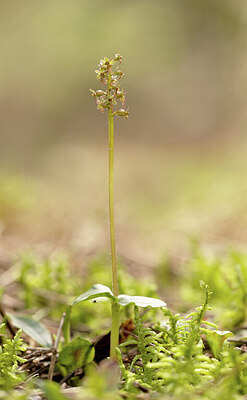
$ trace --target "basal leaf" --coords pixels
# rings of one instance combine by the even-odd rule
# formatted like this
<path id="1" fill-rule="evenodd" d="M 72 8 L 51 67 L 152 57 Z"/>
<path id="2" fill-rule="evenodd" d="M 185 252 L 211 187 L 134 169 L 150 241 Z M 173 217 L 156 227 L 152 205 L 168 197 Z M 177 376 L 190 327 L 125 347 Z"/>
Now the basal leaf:
<path id="1" fill-rule="evenodd" d="M 139 307 L 147 307 L 149 306 L 154 308 L 165 307 L 166 305 L 166 303 L 164 301 L 157 299 L 149 297 L 139 296 L 119 295 L 118 297 L 118 301 L 120 305 L 125 306 L 132 303 Z"/>
<path id="2" fill-rule="evenodd" d="M 22 315 L 16 315 L 8 314 L 14 326 L 18 327 L 16 328 L 21 328 L 26 334 L 32 338 L 39 344 L 45 347 L 52 347 L 52 343 L 51 336 L 50 332 L 47 329 L 41 322 L 35 320 L 28 316 Z"/>
<path id="3" fill-rule="evenodd" d="M 83 293 L 74 300 L 68 308 L 66 312 L 66 315 L 63 327 L 64 336 L 65 340 L 65 343 L 68 344 L 70 340 L 70 318 L 73 306 L 77 305 L 81 302 L 98 298 L 107 298 L 111 300 L 116 302 L 118 300 L 117 299 L 113 294 L 109 287 L 99 284 L 95 284 L 87 291 Z"/>
<path id="4" fill-rule="evenodd" d="M 73 306 L 83 301 L 89 300 L 101 297 L 102 298 L 108 298 L 112 300 L 114 300 L 116 299 L 109 287 L 99 284 L 94 284 L 91 289 L 82 294 L 78 297 L 72 302 L 71 306 Z"/>

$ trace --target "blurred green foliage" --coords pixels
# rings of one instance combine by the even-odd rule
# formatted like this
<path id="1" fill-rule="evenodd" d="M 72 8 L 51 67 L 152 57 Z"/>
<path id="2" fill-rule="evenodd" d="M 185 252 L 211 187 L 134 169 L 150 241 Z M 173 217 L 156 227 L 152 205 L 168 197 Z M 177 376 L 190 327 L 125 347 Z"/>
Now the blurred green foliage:
<path id="1" fill-rule="evenodd" d="M 123 386 L 119 393 L 116 388 L 117 377 L 111 385 L 107 368 L 102 371 L 104 379 L 97 379 L 100 369 L 92 364 L 86 371 L 86 377 L 82 382 L 82 389 L 78 389 L 77 396 L 94 399 L 97 393 L 101 393 L 102 398 L 107 397 L 117 399 L 121 392 L 128 399 L 133 399 L 145 389 L 151 398 L 159 393 L 160 399 L 183 399 L 185 394 L 197 400 L 199 391 L 203 398 L 209 400 L 219 398 L 239 399 L 247 392 L 246 355 L 227 341 L 228 337 L 233 335 L 230 331 L 220 331 L 212 320 L 218 321 L 221 327 L 236 330 L 246 319 L 247 257 L 244 252 L 233 250 L 224 256 L 207 255 L 194 240 L 191 258 L 177 276 L 176 283 L 177 297 L 181 299 L 181 309 L 190 308 L 200 301 L 202 293 L 198 283 L 202 278 L 208 281 L 213 289 L 210 294 L 208 285 L 201 283 L 205 296 L 202 306 L 186 315 L 174 314 L 168 308 L 163 310 L 163 318 L 159 312 L 145 313 L 141 317 L 136 306 L 134 316 L 135 327 L 134 336 L 119 346 L 127 352 L 134 346 L 139 352 L 123 365 L 118 352 L 122 374 Z M 20 292 L 26 301 L 26 305 L 35 309 L 46 307 L 50 315 L 58 319 L 71 300 L 70 296 L 74 297 L 90 287 L 97 280 L 109 286 L 108 262 L 105 256 L 92 261 L 83 279 L 70 272 L 68 263 L 64 257 L 54 254 L 48 258 L 39 260 L 34 255 L 24 254 L 18 262 Z M 87 302 L 81 306 L 76 307 L 72 320 L 72 325 L 75 329 L 78 322 L 88 324 L 92 331 L 90 335 L 102 334 L 102 330 L 109 330 L 109 310 L 105 302 L 95 304 Z M 139 278 L 132 278 L 121 266 L 120 270 L 120 283 L 121 291 L 141 295 L 155 295 L 155 285 Z M 169 282 L 170 270 L 163 275 L 159 271 L 158 289 L 165 291 Z M 63 295 L 66 305 L 59 306 L 55 300 L 58 295 Z M 42 295 L 42 290 L 55 294 L 53 303 L 47 297 Z M 69 345 L 68 351 L 77 349 L 78 338 Z M 133 312 L 131 308 L 122 318 L 133 317 Z M 208 305 L 210 296 L 213 312 Z M 168 258 L 160 264 L 167 265 Z M 210 346 L 206 351 L 205 342 Z M 104 324 L 98 324 L 104 318 Z M 86 341 L 86 346 L 90 346 L 90 342 Z M 73 370 L 73 361 L 69 368 Z M 214 389 L 218 397 L 213 396 Z M 84 339 L 80 339 L 84 347 Z M 36 292 L 37 286 L 41 292 Z M 95 378 L 97 383 L 92 385 Z M 54 397 L 56 392 L 54 385 Z M 113 371 L 112 366 L 109 371 Z"/>
<path id="2" fill-rule="evenodd" d="M 181 287 L 181 291 L 182 297 L 187 305 L 193 304 L 200 299 L 200 294 L 198 290 L 198 281 L 203 278 L 208 284 L 212 291 L 212 303 L 216 315 L 216 319 L 222 328 L 233 329 L 245 322 L 246 318 L 247 294 L 247 253 L 233 250 L 225 256 L 208 255 L 204 254 L 199 248 L 195 248 L 194 253 L 184 269 L 184 278 Z"/>
<path id="3" fill-rule="evenodd" d="M 59 319 L 61 315 L 67 308 L 73 299 L 89 289 L 92 285 L 98 282 L 111 287 L 110 274 L 109 275 L 110 267 L 108 257 L 104 256 L 91 261 L 88 266 L 84 278 L 72 272 L 67 259 L 64 255 L 54 254 L 44 259 L 41 259 L 32 253 L 26 252 L 20 256 L 16 265 L 17 271 L 18 281 L 20 285 L 19 296 L 24 300 L 26 309 L 43 309 L 44 313 L 54 318 Z M 77 306 L 71 315 L 72 327 L 78 323 L 87 324 L 89 332 L 92 330 L 94 335 L 102 333 L 102 329 L 109 330 L 110 326 L 108 303 L 98 301 L 97 306 L 92 302 L 86 302 Z M 156 297 L 156 286 L 152 280 L 146 282 L 145 278 L 136 279 L 123 269 L 123 265 L 119 265 L 119 285 L 120 293 L 127 293 L 130 295 L 137 295 L 151 297 Z M 126 318 L 129 313 L 129 307 L 124 308 L 122 318 Z"/>
<path id="4" fill-rule="evenodd" d="M 171 271 L 167 270 L 167 263 L 161 263 L 157 271 L 157 286 L 151 278 L 147 281 L 145 277 L 135 278 L 127 272 L 123 265 L 119 264 L 119 283 L 120 293 L 127 293 L 131 295 L 137 295 L 151 297 L 156 297 L 156 289 L 165 297 L 174 290 L 178 291 L 177 306 L 185 310 L 201 301 L 201 293 L 198 284 L 201 279 L 208 283 L 212 291 L 211 302 L 214 308 L 215 319 L 223 329 L 234 329 L 246 320 L 247 292 L 247 257 L 245 253 L 233 251 L 224 256 L 207 255 L 196 245 L 191 258 L 177 274 L 175 278 Z M 88 290 L 95 283 L 100 282 L 104 285 L 111 287 L 111 282 L 108 272 L 110 268 L 107 257 L 103 256 L 91 261 L 84 276 L 80 277 L 71 272 L 68 262 L 64 256 L 54 255 L 44 260 L 38 260 L 34 255 L 24 254 L 17 265 L 19 273 L 20 292 L 27 308 L 40 307 L 45 307 L 50 315 L 58 318 L 70 303 L 73 298 Z M 109 326 L 109 310 L 104 302 L 99 302 L 95 308 L 92 302 L 88 302 L 75 308 L 72 319 L 73 323 L 80 322 L 88 325 L 95 331 L 100 332 L 102 328 L 98 322 L 103 320 L 103 325 L 105 329 Z M 127 310 L 127 316 L 133 313 Z M 156 314 L 151 312 L 148 316 Z M 55 302 L 50 302 L 52 297 Z"/>

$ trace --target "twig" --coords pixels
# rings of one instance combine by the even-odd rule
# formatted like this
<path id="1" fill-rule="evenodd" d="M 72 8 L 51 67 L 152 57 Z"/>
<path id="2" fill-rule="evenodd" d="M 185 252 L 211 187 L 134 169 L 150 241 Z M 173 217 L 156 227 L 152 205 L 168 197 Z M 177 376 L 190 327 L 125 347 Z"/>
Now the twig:
<path id="1" fill-rule="evenodd" d="M 55 349 L 51 349 L 51 351 L 45 355 L 39 354 L 33 355 L 32 357 L 28 358 L 26 358 L 27 362 L 25 362 L 22 366 L 21 364 L 20 370 L 25 370 L 34 367 L 36 367 L 41 364 L 52 359 L 50 358 L 55 354 L 56 356 L 56 351 Z M 51 353 L 53 354 L 50 354 Z"/>
<path id="2" fill-rule="evenodd" d="M 136 388 L 140 389 L 142 392 L 147 393 L 149 392 L 149 389 L 143 385 L 141 384 L 139 383 L 141 382 L 135 381 L 134 380 L 133 384 Z"/>
<path id="3" fill-rule="evenodd" d="M 54 369 L 55 364 L 56 360 L 56 356 L 60 339 L 60 338 L 62 331 L 63 324 L 65 319 L 66 313 L 63 313 L 62 318 L 61 318 L 57 333 L 56 340 L 54 346 L 54 350 L 55 350 L 51 357 L 51 359 L 48 376 L 48 380 L 51 381 L 52 381 Z"/>
<path id="4" fill-rule="evenodd" d="M 130 335 L 136 339 L 138 339 L 138 336 L 133 333 L 133 332 L 120 328 L 120 334 L 122 332 L 127 334 Z"/>
<path id="5" fill-rule="evenodd" d="M 44 348 L 46 347 L 28 347 L 26 348 L 26 352 L 29 351 L 33 351 L 35 352 L 40 351 L 43 355 L 43 353 L 47 353 L 51 351 L 51 350 L 50 346 L 48 349 L 48 347 Z"/>
<path id="6" fill-rule="evenodd" d="M 27 360 L 34 359 L 38 357 L 43 356 L 46 354 L 52 353 L 53 352 L 51 348 L 47 349 L 44 349 L 40 348 L 42 349 L 37 349 L 37 351 L 34 351 L 29 354 L 25 355 L 25 359 Z"/>
<path id="7" fill-rule="evenodd" d="M 15 336 L 16 332 L 15 328 L 14 327 L 10 321 L 9 321 L 8 317 L 5 312 L 0 302 L 0 313 L 2 316 L 5 321 L 6 319 L 6 324 L 9 330 L 9 331 L 13 337 Z"/>
<path id="8" fill-rule="evenodd" d="M 245 339 L 240 339 L 228 338 L 228 342 L 231 342 L 243 344 L 247 344 L 247 340 Z"/>
<path id="9" fill-rule="evenodd" d="M 84 372 L 85 371 L 81 368 L 77 368 L 71 372 L 58 383 L 61 385 L 65 383 L 71 378 L 75 376 L 81 376 Z"/>
<path id="10" fill-rule="evenodd" d="M 41 373 L 47 369 L 47 365 L 41 367 L 37 370 L 36 370 L 30 374 L 27 378 L 26 382 L 30 381 L 33 378 L 37 376 L 38 377 L 39 377 Z"/>

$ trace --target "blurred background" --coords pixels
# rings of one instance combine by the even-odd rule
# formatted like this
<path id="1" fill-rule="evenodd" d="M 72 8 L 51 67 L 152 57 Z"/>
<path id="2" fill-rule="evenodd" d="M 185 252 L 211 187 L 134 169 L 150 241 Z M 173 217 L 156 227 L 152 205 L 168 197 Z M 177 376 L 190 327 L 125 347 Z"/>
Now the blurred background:
<path id="1" fill-rule="evenodd" d="M 118 253 L 126 263 L 136 262 L 144 266 L 153 266 L 166 252 L 176 260 L 186 257 L 190 241 L 195 239 L 207 247 L 220 249 L 232 246 L 244 247 L 247 236 L 247 141 L 246 137 L 247 69 L 246 35 L 247 27 L 247 4 L 245 0 L 157 0 L 153 1 L 83 0 L 1 0 L 0 27 L 0 223 L 2 257 L 30 246 L 49 253 L 58 247 L 80 260 L 108 251 L 108 215 L 107 188 L 108 146 L 107 115 L 98 112 L 89 91 L 100 87 L 94 72 L 100 59 L 120 53 L 123 57 L 124 87 L 128 93 L 126 103 L 130 110 L 129 120 L 115 119 L 115 212 Z"/>

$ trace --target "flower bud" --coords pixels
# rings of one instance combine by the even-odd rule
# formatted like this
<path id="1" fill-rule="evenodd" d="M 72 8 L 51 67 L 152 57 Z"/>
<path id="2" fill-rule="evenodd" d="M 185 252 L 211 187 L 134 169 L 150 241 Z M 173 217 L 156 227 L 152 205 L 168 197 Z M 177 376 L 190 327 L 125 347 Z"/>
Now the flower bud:
<path id="1" fill-rule="evenodd" d="M 96 90 L 98 91 L 94 92 L 97 97 L 99 97 L 105 95 L 107 95 L 105 94 L 107 93 L 102 90 Z"/>
<path id="2" fill-rule="evenodd" d="M 123 75 L 124 75 L 122 71 L 121 70 L 117 70 L 114 72 L 115 76 L 116 74 L 119 80 Z"/>
<path id="3" fill-rule="evenodd" d="M 89 89 L 92 94 L 93 98 L 94 97 L 96 96 L 96 92 L 92 89 Z"/>
<path id="4" fill-rule="evenodd" d="M 117 110 L 115 114 L 119 116 L 125 116 L 123 117 L 128 118 L 129 112 L 123 109 L 119 109 L 121 110 Z"/>
<path id="5" fill-rule="evenodd" d="M 124 93 L 123 90 L 117 90 L 116 95 L 117 98 L 120 99 L 124 97 Z"/>
<path id="6" fill-rule="evenodd" d="M 119 61 L 121 64 L 122 59 L 122 58 L 123 57 L 118 54 L 116 54 L 114 58 L 114 61 L 117 62 Z"/>

